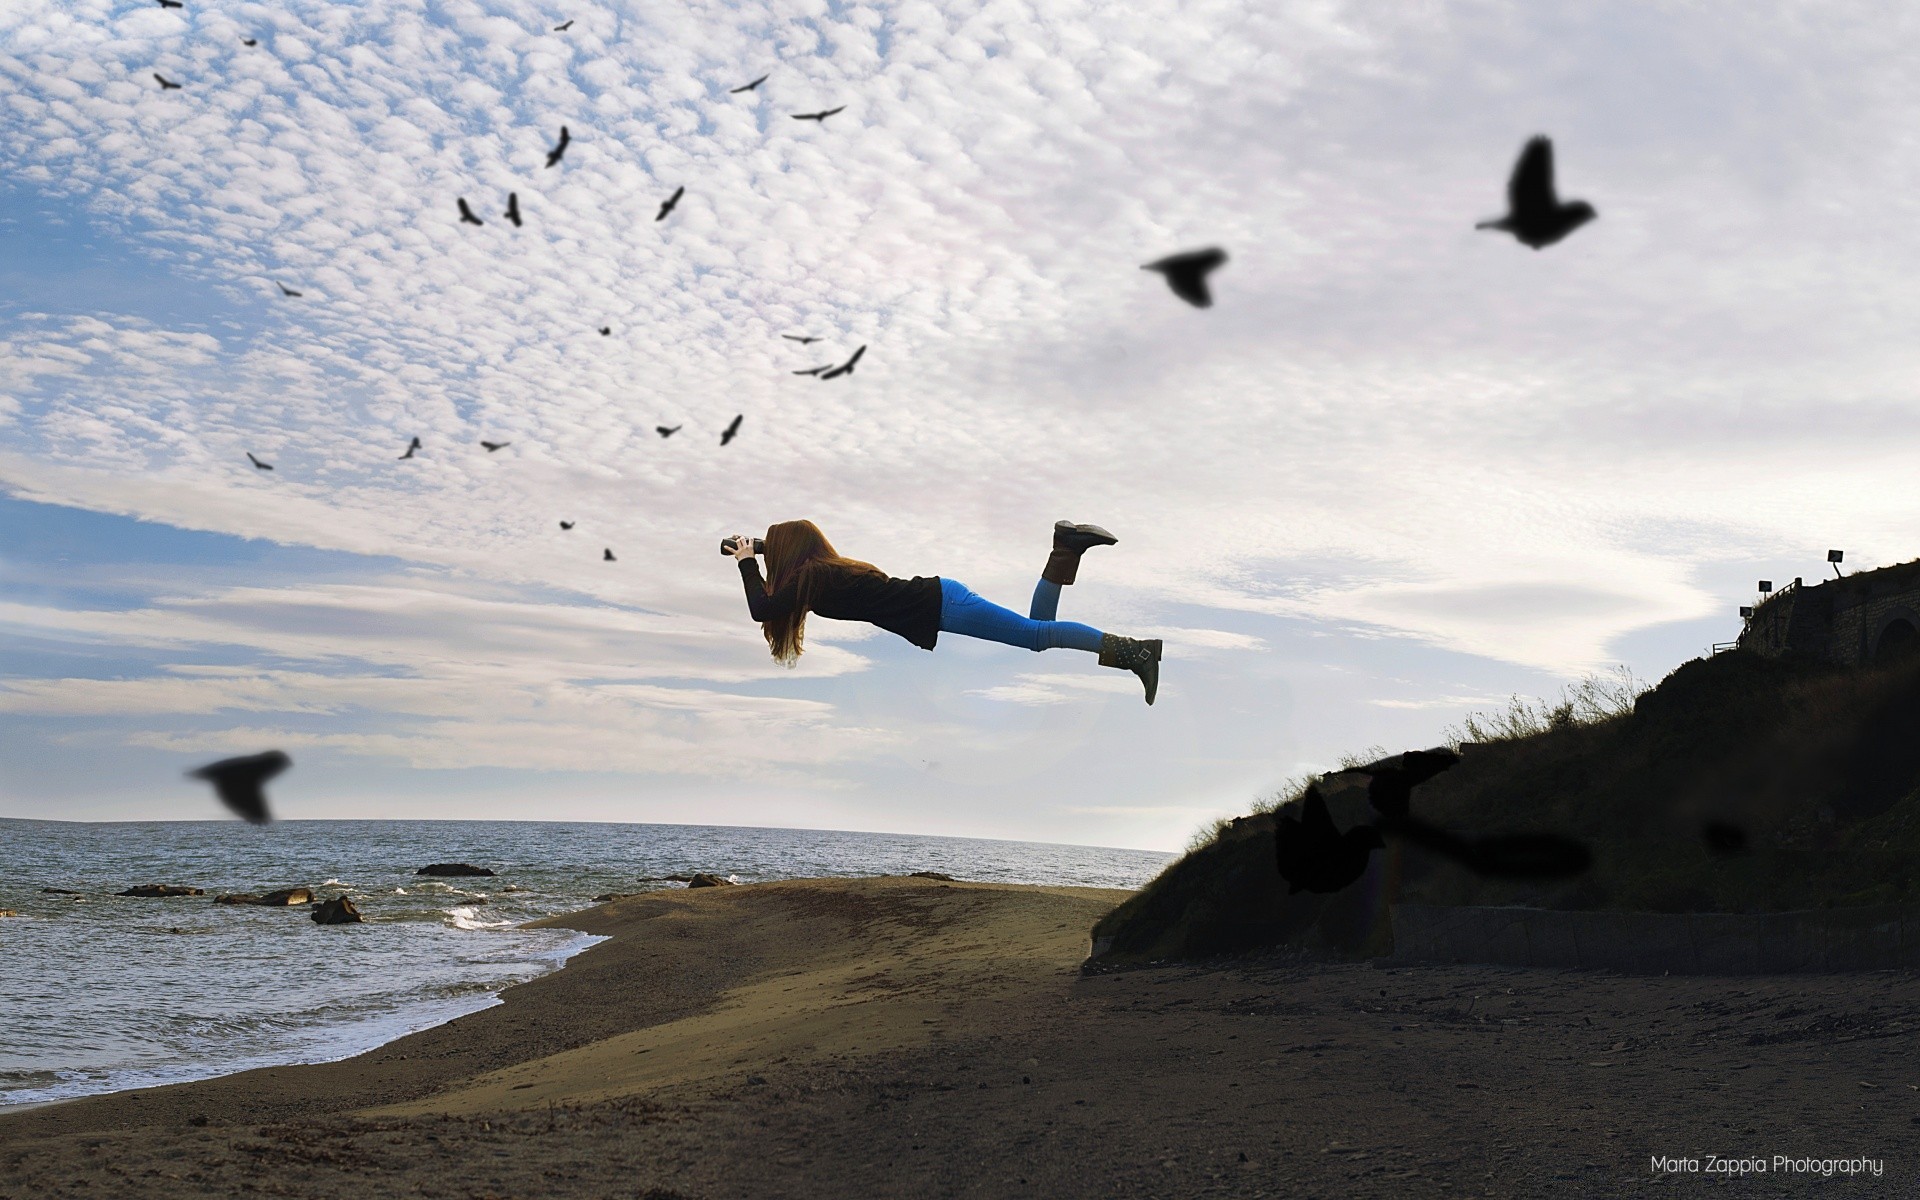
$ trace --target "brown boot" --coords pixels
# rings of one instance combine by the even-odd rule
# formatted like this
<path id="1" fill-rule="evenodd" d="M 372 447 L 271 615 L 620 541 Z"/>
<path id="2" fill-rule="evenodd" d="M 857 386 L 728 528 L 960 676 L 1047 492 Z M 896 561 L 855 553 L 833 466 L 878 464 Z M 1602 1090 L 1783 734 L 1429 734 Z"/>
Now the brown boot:
<path id="1" fill-rule="evenodd" d="M 1063 520 L 1056 522 L 1054 529 L 1053 548 L 1042 574 L 1043 579 L 1063 586 L 1074 583 L 1081 554 L 1093 546 L 1117 544 L 1117 538 L 1098 525 L 1076 524 Z"/>
<path id="2" fill-rule="evenodd" d="M 1103 666 L 1129 670 L 1136 674 L 1144 683 L 1146 704 L 1152 705 L 1157 692 L 1158 672 L 1162 651 L 1162 641 L 1158 639 L 1139 640 L 1103 633 L 1098 662 Z"/>

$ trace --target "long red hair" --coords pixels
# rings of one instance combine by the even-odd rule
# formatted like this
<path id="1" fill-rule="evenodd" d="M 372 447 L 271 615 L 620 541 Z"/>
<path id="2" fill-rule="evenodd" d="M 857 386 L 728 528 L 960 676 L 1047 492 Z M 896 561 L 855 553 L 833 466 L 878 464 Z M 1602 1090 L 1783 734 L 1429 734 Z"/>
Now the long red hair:
<path id="1" fill-rule="evenodd" d="M 762 623 L 762 632 L 775 659 L 791 668 L 803 652 L 805 621 L 823 574 L 832 571 L 854 571 L 879 575 L 886 574 L 872 564 L 841 556 L 812 521 L 800 520 L 773 524 L 764 536 L 768 594 L 776 593 L 790 583 L 796 584 L 797 603 L 790 613 Z"/>

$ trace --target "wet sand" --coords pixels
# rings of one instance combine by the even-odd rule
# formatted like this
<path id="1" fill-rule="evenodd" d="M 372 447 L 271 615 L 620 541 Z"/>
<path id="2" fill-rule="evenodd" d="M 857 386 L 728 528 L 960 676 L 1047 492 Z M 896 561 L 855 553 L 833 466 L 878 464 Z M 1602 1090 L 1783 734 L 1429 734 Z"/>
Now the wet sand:
<path id="1" fill-rule="evenodd" d="M 1513 968 L 1320 963 L 1284 955 L 1084 974 L 1088 929 L 1124 892 L 883 878 L 808 881 L 651 893 L 548 922 L 610 937 L 555 973 L 505 992 L 502 1004 L 339 1063 L 278 1068 L 0 1115 L 0 1198 L 229 1196 L 530 1198 L 935 1197 L 1325 1197 L 1920 1194 L 1920 979 L 1896 973 L 1814 977 L 1644 978 Z M 1709 1156 L 1773 1158 L 1879 1159 L 1885 1174 L 1848 1179 L 1770 1170 L 1718 1187 Z M 1697 1160 L 1698 1170 L 1653 1171 L 1653 1155 Z"/>

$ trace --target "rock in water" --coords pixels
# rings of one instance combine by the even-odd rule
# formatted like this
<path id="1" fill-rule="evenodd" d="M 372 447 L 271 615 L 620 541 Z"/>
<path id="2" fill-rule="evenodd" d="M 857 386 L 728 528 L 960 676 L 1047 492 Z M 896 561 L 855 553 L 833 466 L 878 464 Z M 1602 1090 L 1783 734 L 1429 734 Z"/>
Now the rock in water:
<path id="1" fill-rule="evenodd" d="M 132 887 L 116 894 L 121 896 L 140 897 L 157 897 L 200 896 L 206 894 L 204 889 L 186 886 L 157 884 L 149 884 Z"/>
<path id="2" fill-rule="evenodd" d="M 0 909 L 0 918 L 18 917 L 18 913 L 14 910 L 8 909 Z"/>
<path id="3" fill-rule="evenodd" d="M 44 894 L 77 895 L 82 895 L 83 893 L 77 890 L 51 887 L 41 887 L 40 892 Z"/>
<path id="4" fill-rule="evenodd" d="M 292 906 L 312 903 L 315 898 L 310 889 L 302 887 L 277 890 L 263 895 L 245 894 L 231 894 L 216 896 L 215 903 L 240 905 L 277 906 Z"/>
<path id="5" fill-rule="evenodd" d="M 343 896 L 324 902 L 313 910 L 312 918 L 316 923 L 332 925 L 355 923 L 363 923 L 363 918 L 349 898 Z"/>
<path id="6" fill-rule="evenodd" d="M 490 869 L 462 863 L 439 863 L 420 868 L 415 872 L 416 876 L 488 877 L 493 877 L 497 873 Z"/>
<path id="7" fill-rule="evenodd" d="M 956 882 L 955 877 L 946 873 L 929 870 L 912 872 L 909 877 L 918 878 L 924 878 L 948 882 Z"/>
<path id="8" fill-rule="evenodd" d="M 688 888 L 723 886 L 729 886 L 733 884 L 732 880 L 709 873 L 701 872 L 693 875 L 688 882 Z"/>

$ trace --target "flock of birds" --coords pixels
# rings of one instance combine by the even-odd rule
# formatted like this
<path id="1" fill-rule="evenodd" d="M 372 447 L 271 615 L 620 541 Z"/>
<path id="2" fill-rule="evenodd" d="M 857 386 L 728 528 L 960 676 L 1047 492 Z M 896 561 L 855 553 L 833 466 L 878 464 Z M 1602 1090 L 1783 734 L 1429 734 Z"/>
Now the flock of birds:
<path id="1" fill-rule="evenodd" d="M 862 343 L 844 363 L 831 363 L 791 373 L 826 381 L 852 374 L 868 346 Z M 561 164 L 572 140 L 570 129 L 562 124 L 556 142 L 547 155 L 545 165 L 549 170 Z M 848 107 L 844 104 L 818 111 L 790 114 L 793 120 L 822 124 Z M 487 222 L 475 212 L 465 196 L 457 196 L 456 207 L 461 225 L 484 226 Z M 502 216 L 516 228 L 524 227 L 517 191 L 510 191 Z M 664 221 L 672 214 L 687 191 L 683 184 L 661 203 L 654 221 Z M 738 436 L 745 414 L 739 414 L 721 431 L 720 444 L 725 447 Z M 772 76 L 770 72 L 728 91 L 733 95 L 754 92 Z M 154 71 L 153 76 L 162 91 L 181 90 L 186 86 Z M 276 467 L 248 451 L 245 456 L 257 471 L 272 472 Z M 424 446 L 421 438 L 414 436 L 399 460 L 412 459 Z M 304 292 L 275 279 L 276 286 L 285 298 L 303 298 Z M 504 448 L 512 443 L 481 440 L 480 444 L 489 454 Z M 780 336 L 804 345 L 821 340 L 816 337 L 785 334 Z M 655 426 L 659 437 L 669 438 L 683 426 Z M 183 9 L 184 0 L 156 0 L 162 8 Z M 555 33 L 565 33 L 575 22 L 570 19 L 552 28 Z M 603 562 L 618 561 L 611 548 L 604 548 Z M 241 38 L 243 46 L 257 47 L 258 38 Z M 597 327 L 601 336 L 612 336 L 611 325 Z M 571 530 L 577 522 L 561 520 L 561 530 Z"/>
<path id="2" fill-rule="evenodd" d="M 1557 878 L 1584 871 L 1591 857 L 1584 845 L 1549 834 L 1467 839 L 1417 820 L 1409 809 L 1411 789 L 1459 760 L 1449 750 L 1415 751 L 1325 777 L 1306 789 L 1300 816 L 1282 815 L 1276 825 L 1276 862 L 1291 891 L 1336 892 L 1359 878 L 1388 833 L 1452 858 L 1481 873 L 1516 878 Z M 1474 227 L 1508 233 L 1535 251 L 1556 243 L 1598 215 L 1585 201 L 1561 201 L 1555 188 L 1553 146 L 1546 136 L 1535 136 L 1526 143 L 1508 181 L 1508 213 Z M 189 774 L 212 783 L 224 804 L 247 820 L 263 824 L 271 819 L 263 785 L 292 765 L 288 756 L 278 750 L 213 763 Z M 1229 260 L 1223 248 L 1209 247 L 1165 256 L 1140 268 L 1161 274 L 1175 296 L 1200 309 L 1213 305 L 1209 277 Z M 1319 785 L 1351 775 L 1365 776 L 1377 820 L 1342 832 L 1335 827 Z M 791 372 L 825 381 L 853 374 L 868 346 L 862 343 L 846 360 Z M 548 170 L 561 165 L 573 139 L 564 124 L 545 161 Z M 524 226 L 517 191 L 509 191 L 502 215 L 515 229 Z M 792 119 L 822 124 L 848 107 L 844 105 L 791 115 Z M 485 226 L 464 195 L 455 198 L 460 225 Z M 687 193 L 683 184 L 661 203 L 654 221 L 666 221 Z M 726 446 L 738 435 L 745 415 L 740 413 L 721 431 L 720 444 Z M 772 76 L 768 73 L 728 91 L 730 95 L 753 93 Z M 414 435 L 400 459 L 412 459 L 425 445 Z M 810 335 L 782 334 L 781 338 L 806 346 L 822 339 Z M 284 297 L 300 299 L 305 293 L 274 280 Z M 186 86 L 153 73 L 163 92 Z M 479 443 L 489 455 L 512 444 L 483 440 Z M 659 425 L 655 430 L 664 440 L 683 427 Z M 273 471 L 273 465 L 246 453 L 258 471 Z M 182 8 L 185 0 L 156 0 L 164 8 Z M 604 562 L 618 561 L 611 547 L 603 549 Z M 563 34 L 575 23 L 570 19 L 552 29 Z M 562 532 L 574 529 L 576 521 L 560 520 Z M 596 327 L 602 336 L 612 336 L 612 325 Z M 242 38 L 244 46 L 257 47 L 258 39 Z"/>

